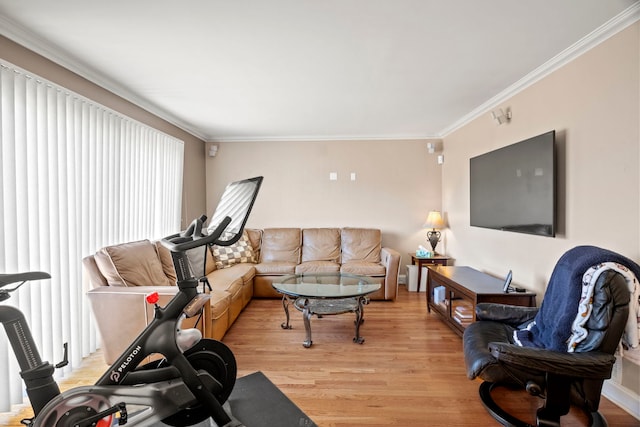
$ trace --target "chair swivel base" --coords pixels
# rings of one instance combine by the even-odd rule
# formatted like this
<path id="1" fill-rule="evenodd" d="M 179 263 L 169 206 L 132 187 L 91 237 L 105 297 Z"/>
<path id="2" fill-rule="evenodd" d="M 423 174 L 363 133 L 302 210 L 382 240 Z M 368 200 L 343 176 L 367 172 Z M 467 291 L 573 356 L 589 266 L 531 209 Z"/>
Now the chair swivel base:
<path id="1" fill-rule="evenodd" d="M 479 392 L 482 403 L 491 416 L 504 426 L 509 427 L 560 427 L 559 416 L 552 416 L 550 420 L 546 418 L 544 408 L 539 408 L 537 416 L 537 426 L 532 425 L 517 418 L 507 412 L 495 402 L 491 394 L 492 390 L 496 387 L 501 386 L 501 384 L 485 381 L 480 385 Z M 594 427 L 607 427 L 608 425 L 603 415 L 599 411 L 587 413 L 589 420 L 589 426 Z"/>

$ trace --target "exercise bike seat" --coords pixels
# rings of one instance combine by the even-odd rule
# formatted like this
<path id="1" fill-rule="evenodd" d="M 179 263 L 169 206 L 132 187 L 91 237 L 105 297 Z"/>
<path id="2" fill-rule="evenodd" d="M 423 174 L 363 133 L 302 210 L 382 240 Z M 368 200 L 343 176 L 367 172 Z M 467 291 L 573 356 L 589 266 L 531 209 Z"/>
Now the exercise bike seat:
<path id="1" fill-rule="evenodd" d="M 24 273 L 20 273 L 0 274 L 0 288 L 10 284 L 18 282 L 23 282 L 33 280 L 38 280 L 52 278 L 49 274 L 45 272 L 26 272 Z"/>

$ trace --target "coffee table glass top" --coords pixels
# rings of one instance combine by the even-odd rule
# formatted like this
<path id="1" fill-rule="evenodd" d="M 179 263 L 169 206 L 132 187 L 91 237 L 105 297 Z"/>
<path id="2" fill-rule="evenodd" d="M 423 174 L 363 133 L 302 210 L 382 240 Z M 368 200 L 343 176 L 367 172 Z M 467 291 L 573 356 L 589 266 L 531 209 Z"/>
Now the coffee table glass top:
<path id="1" fill-rule="evenodd" d="M 309 273 L 286 276 L 271 285 L 280 293 L 284 295 L 282 301 L 286 317 L 286 321 L 280 326 L 284 329 L 291 329 L 290 319 L 288 306 L 291 299 L 295 308 L 303 313 L 306 336 L 303 346 L 309 348 L 312 344 L 310 319 L 312 315 L 322 316 L 327 315 L 336 315 L 351 312 L 356 314 L 354 342 L 360 344 L 364 343 L 364 338 L 360 336 L 359 331 L 360 326 L 364 321 L 363 306 L 369 303 L 368 295 L 380 289 L 383 279 L 336 272 L 334 273 Z"/>
<path id="2" fill-rule="evenodd" d="M 350 298 L 367 295 L 380 289 L 382 279 L 342 273 L 306 273 L 293 275 L 285 276 L 277 282 L 273 282 L 273 287 L 279 292 L 286 295 L 294 297 L 302 297 L 318 299 Z"/>

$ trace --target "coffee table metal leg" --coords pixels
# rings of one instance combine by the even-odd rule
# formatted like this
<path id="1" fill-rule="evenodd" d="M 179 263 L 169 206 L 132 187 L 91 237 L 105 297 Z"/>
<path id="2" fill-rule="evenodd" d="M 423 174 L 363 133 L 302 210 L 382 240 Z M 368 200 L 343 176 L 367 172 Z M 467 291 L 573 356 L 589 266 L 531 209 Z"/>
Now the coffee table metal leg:
<path id="1" fill-rule="evenodd" d="M 363 309 L 364 304 L 368 303 L 368 298 L 364 297 L 358 297 L 356 306 L 354 311 L 356 316 L 355 322 L 355 336 L 353 340 L 354 343 L 362 344 L 366 340 L 360 336 L 359 331 L 360 326 L 364 321 L 364 307 Z"/>
<path id="2" fill-rule="evenodd" d="M 303 318 L 305 327 L 306 335 L 306 339 L 303 343 L 303 347 L 307 348 L 311 347 L 312 343 L 310 318 L 312 314 L 309 305 L 309 300 L 305 299 L 304 303 L 303 314 Z"/>
<path id="3" fill-rule="evenodd" d="M 292 329 L 292 327 L 290 324 L 290 318 L 288 306 L 289 306 L 289 298 L 285 295 L 283 295 L 282 302 L 284 310 L 286 317 L 286 322 L 281 323 L 281 327 L 284 329 Z"/>

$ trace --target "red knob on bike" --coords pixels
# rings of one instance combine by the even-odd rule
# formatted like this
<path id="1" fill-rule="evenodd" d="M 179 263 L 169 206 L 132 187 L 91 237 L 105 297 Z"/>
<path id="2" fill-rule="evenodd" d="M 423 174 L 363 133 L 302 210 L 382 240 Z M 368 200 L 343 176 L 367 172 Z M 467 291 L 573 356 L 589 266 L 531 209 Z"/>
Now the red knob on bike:
<path id="1" fill-rule="evenodd" d="M 151 293 L 146 295 L 146 297 L 145 297 L 148 304 L 156 304 L 159 300 L 159 296 L 158 292 L 153 292 Z"/>

